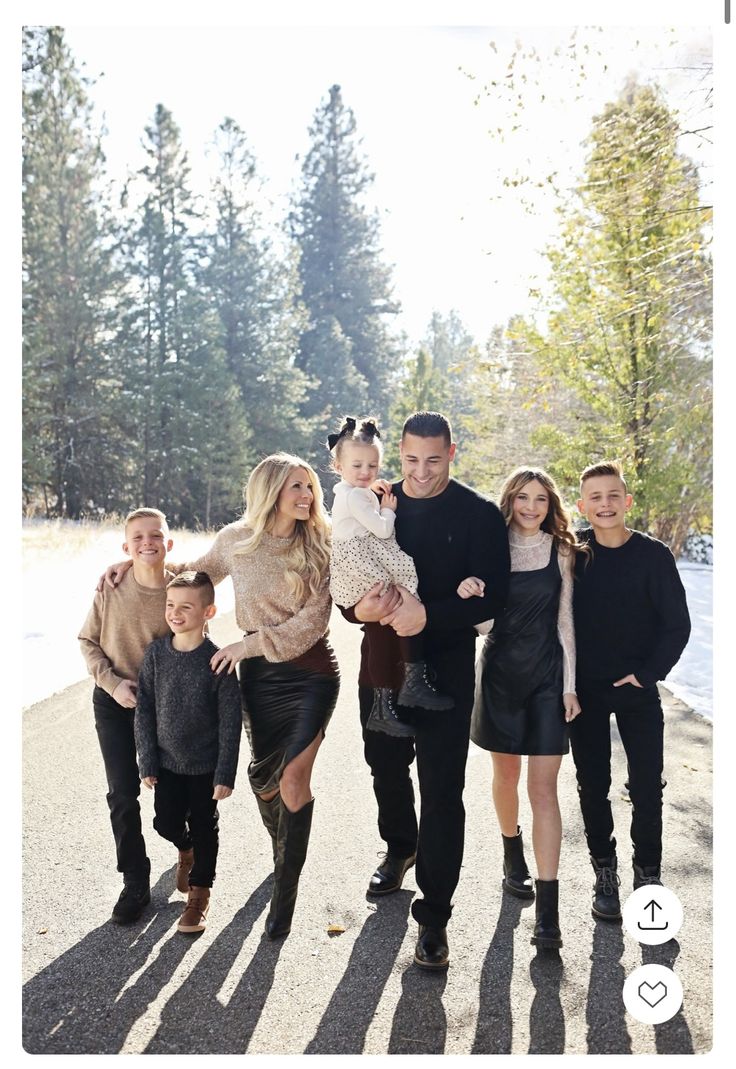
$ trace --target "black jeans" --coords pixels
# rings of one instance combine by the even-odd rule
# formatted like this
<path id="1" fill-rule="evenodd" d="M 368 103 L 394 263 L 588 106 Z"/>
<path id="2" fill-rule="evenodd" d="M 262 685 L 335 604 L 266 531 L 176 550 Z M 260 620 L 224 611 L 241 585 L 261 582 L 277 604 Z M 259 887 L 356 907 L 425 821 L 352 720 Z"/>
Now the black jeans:
<path id="1" fill-rule="evenodd" d="M 125 708 L 116 702 L 101 688 L 95 687 L 93 693 L 93 705 L 97 735 L 104 762 L 108 788 L 107 799 L 116 849 L 118 871 L 123 873 L 126 882 L 147 882 L 150 874 L 150 865 L 142 832 L 139 798 L 141 787 L 134 740 L 134 710 Z"/>
<path id="2" fill-rule="evenodd" d="M 373 700 L 373 689 L 360 687 L 359 694 L 365 758 L 371 768 L 378 807 L 379 833 L 392 853 L 405 857 L 417 850 L 416 879 L 423 896 L 412 903 L 412 914 L 419 923 L 432 927 L 445 927 L 451 915 L 453 894 L 458 882 L 463 855 L 465 812 L 462 800 L 474 690 L 474 644 L 472 640 L 448 651 L 435 650 L 427 656 L 437 671 L 437 687 L 454 698 L 456 708 L 441 712 L 418 710 L 411 714 L 416 738 L 396 738 L 364 728 Z M 409 769 L 416 753 L 421 801 L 420 821 L 418 827 L 414 807 L 414 794 Z"/>
<path id="3" fill-rule="evenodd" d="M 160 769 L 155 787 L 153 826 L 160 835 L 183 851 L 194 847 L 194 863 L 189 876 L 189 886 L 213 887 L 219 840 L 217 803 L 212 797 L 214 789 L 213 772 L 199 775 L 178 774 L 166 769 Z"/>
<path id="4" fill-rule="evenodd" d="M 632 805 L 631 836 L 634 847 L 634 861 L 641 866 L 660 866 L 662 850 L 662 788 L 664 719 L 657 685 L 641 688 L 628 684 L 619 686 L 579 683 L 577 692 L 582 712 L 570 725 L 570 738 L 578 785 L 578 791 L 589 851 L 592 857 L 605 858 L 611 855 L 616 846 L 611 808 L 608 796 L 611 783 L 611 757 L 610 714 L 614 713 L 627 759 L 629 792 Z"/>

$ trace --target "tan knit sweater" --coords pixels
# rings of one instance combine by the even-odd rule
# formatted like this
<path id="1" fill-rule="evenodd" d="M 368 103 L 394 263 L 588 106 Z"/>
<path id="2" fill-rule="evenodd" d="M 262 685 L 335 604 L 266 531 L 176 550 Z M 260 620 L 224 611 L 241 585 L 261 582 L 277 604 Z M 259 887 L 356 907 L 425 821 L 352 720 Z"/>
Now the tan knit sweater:
<path id="1" fill-rule="evenodd" d="M 233 581 L 237 625 L 245 632 L 256 632 L 245 637 L 246 657 L 263 656 L 269 661 L 280 662 L 293 660 L 312 647 L 327 631 L 331 606 L 328 571 L 316 596 L 307 588 L 300 603 L 296 603 L 286 584 L 283 555 L 290 542 L 289 538 L 277 538 L 266 534 L 257 550 L 249 555 L 236 555 L 233 551 L 251 532 L 242 520 L 225 527 L 218 533 L 210 550 L 197 560 L 187 564 L 185 568 L 206 571 L 215 585 L 229 574 Z"/>
<path id="2" fill-rule="evenodd" d="M 114 590 L 105 585 L 102 591 L 95 594 L 92 606 L 78 636 L 82 653 L 96 684 L 111 695 L 122 680 L 137 681 L 144 652 L 149 643 L 170 632 L 165 619 L 166 588 L 152 588 L 141 586 L 135 579 L 131 567 Z M 175 576 L 168 570 L 164 572 L 166 583 Z"/>

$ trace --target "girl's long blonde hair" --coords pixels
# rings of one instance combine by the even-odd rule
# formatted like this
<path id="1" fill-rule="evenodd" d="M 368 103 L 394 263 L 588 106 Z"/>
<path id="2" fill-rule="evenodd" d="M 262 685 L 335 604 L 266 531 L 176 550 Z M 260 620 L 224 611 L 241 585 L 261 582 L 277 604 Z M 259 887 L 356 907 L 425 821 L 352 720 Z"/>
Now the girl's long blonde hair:
<path id="1" fill-rule="evenodd" d="M 536 468 L 519 467 L 509 474 L 501 487 L 499 507 L 508 527 L 512 517 L 514 500 L 525 485 L 534 480 L 538 481 L 548 493 L 549 505 L 547 514 L 540 526 L 542 530 L 552 535 L 554 547 L 565 555 L 578 552 L 585 552 L 586 548 L 578 542 L 572 523 L 570 515 L 562 503 L 559 491 L 553 479 L 544 469 Z"/>
<path id="2" fill-rule="evenodd" d="M 318 477 L 310 465 L 299 457 L 284 453 L 277 453 L 267 457 L 254 468 L 248 480 L 245 493 L 246 507 L 244 522 L 251 532 L 233 551 L 239 555 L 250 555 L 261 545 L 264 535 L 272 533 L 276 518 L 276 506 L 279 495 L 295 469 L 302 468 L 308 473 L 313 499 L 308 520 L 296 522 L 293 538 L 283 552 L 287 585 L 298 604 L 303 604 L 308 592 L 316 594 L 324 582 L 329 570 L 330 550 L 330 522 L 324 511 L 322 491 Z"/>

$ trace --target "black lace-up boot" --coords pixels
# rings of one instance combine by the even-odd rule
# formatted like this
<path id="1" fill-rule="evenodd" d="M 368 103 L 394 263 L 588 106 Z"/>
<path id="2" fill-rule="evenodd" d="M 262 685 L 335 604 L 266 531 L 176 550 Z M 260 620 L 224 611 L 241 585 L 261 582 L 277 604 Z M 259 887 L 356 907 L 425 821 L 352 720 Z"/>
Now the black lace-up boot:
<path id="1" fill-rule="evenodd" d="M 404 680 L 397 697 L 397 704 L 408 707 L 420 707 L 431 710 L 440 711 L 448 710 L 454 707 L 454 700 L 438 692 L 428 678 L 426 662 L 422 661 L 404 663 Z"/>
<path id="2" fill-rule="evenodd" d="M 620 902 L 618 888 L 620 884 L 620 880 L 617 874 L 617 858 L 615 853 L 606 858 L 590 858 L 596 875 L 592 908 L 592 914 L 596 918 L 608 921 L 617 921 L 621 920 Z"/>

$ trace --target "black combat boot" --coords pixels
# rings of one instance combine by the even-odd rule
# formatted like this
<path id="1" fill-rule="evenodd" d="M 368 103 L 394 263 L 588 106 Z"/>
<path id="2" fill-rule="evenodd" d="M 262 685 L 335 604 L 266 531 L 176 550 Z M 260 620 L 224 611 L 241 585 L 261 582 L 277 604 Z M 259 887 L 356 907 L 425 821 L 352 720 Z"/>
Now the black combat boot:
<path id="1" fill-rule="evenodd" d="M 534 932 L 530 943 L 543 949 L 561 948 L 562 944 L 559 922 L 558 903 L 558 880 L 537 880 L 535 881 L 536 893 L 536 914 Z"/>
<path id="2" fill-rule="evenodd" d="M 453 708 L 455 703 L 453 699 L 438 692 L 428 680 L 426 662 L 422 661 L 415 662 L 404 662 L 404 680 L 397 697 L 397 704 L 408 707 L 420 707 L 431 710 L 444 711 Z"/>
<path id="3" fill-rule="evenodd" d="M 531 877 L 525 861 L 521 829 L 517 825 L 517 835 L 509 837 L 502 835 L 504 851 L 503 871 L 505 875 L 502 882 L 503 888 L 516 897 L 529 900 L 534 899 L 535 895 Z"/>
<path id="4" fill-rule="evenodd" d="M 413 728 L 399 720 L 394 700 L 393 691 L 389 688 L 375 688 L 373 705 L 366 722 L 366 729 L 381 732 L 396 737 L 413 737 L 414 733 Z"/>
<path id="5" fill-rule="evenodd" d="M 617 874 L 617 858 L 615 852 L 606 858 L 590 858 L 596 875 L 592 908 L 592 915 L 596 918 L 608 921 L 621 921 L 621 914 L 618 887 L 620 883 L 620 879 Z"/>

